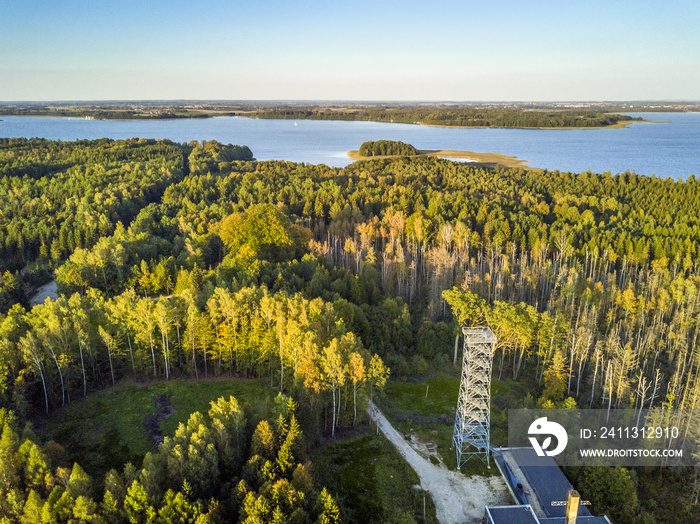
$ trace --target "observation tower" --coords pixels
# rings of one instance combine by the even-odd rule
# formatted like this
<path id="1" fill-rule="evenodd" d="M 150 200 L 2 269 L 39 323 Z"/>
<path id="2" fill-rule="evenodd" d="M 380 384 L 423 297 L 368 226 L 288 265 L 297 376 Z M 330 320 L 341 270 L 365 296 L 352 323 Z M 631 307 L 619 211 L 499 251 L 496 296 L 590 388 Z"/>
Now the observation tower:
<path id="1" fill-rule="evenodd" d="M 489 457 L 490 441 L 490 393 L 492 364 L 494 348 L 497 338 L 489 327 L 463 327 L 464 340 L 463 361 L 459 396 L 454 428 L 452 443 L 456 451 L 458 470 L 470 458 L 475 455 L 480 457 L 490 467 Z"/>

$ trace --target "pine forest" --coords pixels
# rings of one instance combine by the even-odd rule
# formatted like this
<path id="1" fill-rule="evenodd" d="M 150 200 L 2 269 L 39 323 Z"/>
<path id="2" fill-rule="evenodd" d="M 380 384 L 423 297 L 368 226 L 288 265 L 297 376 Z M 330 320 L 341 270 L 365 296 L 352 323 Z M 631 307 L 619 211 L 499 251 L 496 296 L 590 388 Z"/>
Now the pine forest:
<path id="1" fill-rule="evenodd" d="M 497 336 L 493 383 L 513 393 L 495 401 L 495 420 L 510 408 L 700 408 L 700 183 L 691 175 L 685 182 L 626 173 L 569 173 L 484 167 L 423 156 L 362 160 L 343 168 L 279 161 L 257 161 L 248 146 L 144 139 L 63 142 L 38 139 L 0 139 L 0 522 L 264 523 L 428 522 L 422 496 L 407 490 L 405 502 L 366 515 L 359 492 L 386 487 L 349 487 L 339 479 L 352 453 L 329 452 L 360 443 L 382 455 L 366 412 L 369 401 L 389 402 L 391 390 L 442 376 L 459 383 L 458 343 L 462 325 L 489 325 Z M 692 468 L 582 468 L 566 471 L 594 508 L 619 523 L 694 522 L 699 521 L 700 473 Z M 127 402 L 111 404 L 100 395 L 164 386 L 174 399 L 179 387 L 217 387 L 223 390 L 186 415 L 173 400 L 182 422 L 159 435 L 171 403 L 164 394 L 152 419 L 151 447 L 93 457 L 55 428 L 57 417 L 93 400 L 109 412 L 136 409 Z M 418 154 L 411 145 L 376 142 L 364 147 L 371 155 Z M 507 113 L 479 114 L 452 115 L 458 125 L 478 125 L 480 117 L 508 127 Z M 562 116 L 559 125 L 609 125 L 612 115 Z M 31 296 L 46 284 L 57 286 L 57 295 L 34 305 Z M 453 418 L 458 390 L 453 389 L 445 413 Z M 392 463 L 398 477 L 411 479 L 404 466 Z M 401 116 L 432 121 L 428 112 Z M 700 427 L 681 429 L 697 439 Z"/>

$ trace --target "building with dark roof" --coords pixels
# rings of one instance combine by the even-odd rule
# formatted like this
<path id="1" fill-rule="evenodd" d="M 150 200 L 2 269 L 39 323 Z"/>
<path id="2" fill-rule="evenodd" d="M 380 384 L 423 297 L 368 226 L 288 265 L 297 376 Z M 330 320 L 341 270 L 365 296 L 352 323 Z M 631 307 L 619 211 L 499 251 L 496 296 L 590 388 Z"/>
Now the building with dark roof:
<path id="1" fill-rule="evenodd" d="M 532 447 L 522 448 L 493 448 L 492 453 L 496 463 L 516 503 L 514 506 L 485 507 L 484 522 L 488 524 L 609 524 L 610 520 L 606 516 L 598 517 L 592 515 L 586 506 L 585 501 L 581 504 L 580 497 L 554 460 L 550 457 L 539 457 Z"/>
<path id="2" fill-rule="evenodd" d="M 485 522 L 488 524 L 538 524 L 540 521 L 535 514 L 530 505 L 518 505 L 516 506 L 502 506 L 492 507 L 486 506 L 485 511 Z"/>

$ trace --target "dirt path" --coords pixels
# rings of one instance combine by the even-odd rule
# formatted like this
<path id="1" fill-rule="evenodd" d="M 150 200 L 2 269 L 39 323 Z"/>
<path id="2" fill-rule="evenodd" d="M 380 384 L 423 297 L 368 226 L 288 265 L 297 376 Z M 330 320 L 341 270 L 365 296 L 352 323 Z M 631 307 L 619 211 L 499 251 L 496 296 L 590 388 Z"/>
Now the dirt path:
<path id="1" fill-rule="evenodd" d="M 40 287 L 34 295 L 30 299 L 30 303 L 31 307 L 41 304 L 49 297 L 54 301 L 57 297 L 57 285 L 55 281 L 52 282 Z"/>
<path id="2" fill-rule="evenodd" d="M 156 395 L 154 399 L 156 409 L 156 413 L 147 415 L 144 420 L 144 425 L 149 436 L 156 446 L 157 447 L 163 443 L 164 439 L 162 430 L 160 426 L 160 422 L 168 418 L 174 414 L 175 410 L 168 394 Z"/>
<path id="3" fill-rule="evenodd" d="M 512 503 L 508 494 L 506 485 L 500 476 L 484 477 L 477 476 L 467 477 L 456 471 L 451 471 L 444 467 L 435 465 L 417 453 L 415 449 L 399 434 L 376 406 L 371 401 L 367 412 L 373 421 L 377 423 L 380 430 L 394 445 L 420 478 L 420 488 L 430 493 L 435 505 L 438 520 L 443 524 L 476 524 L 482 522 L 485 505 L 506 505 Z"/>

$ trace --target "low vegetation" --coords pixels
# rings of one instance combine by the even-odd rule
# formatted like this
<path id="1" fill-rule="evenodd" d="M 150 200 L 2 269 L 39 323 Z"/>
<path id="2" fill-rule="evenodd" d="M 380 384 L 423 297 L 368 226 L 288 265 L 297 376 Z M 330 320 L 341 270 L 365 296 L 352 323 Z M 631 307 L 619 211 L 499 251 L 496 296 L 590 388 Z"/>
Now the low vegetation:
<path id="1" fill-rule="evenodd" d="M 452 470 L 457 468 L 455 451 L 452 447 L 452 437 L 461 377 L 458 367 L 460 363 L 451 371 L 443 371 L 422 379 L 412 377 L 402 380 L 395 380 L 388 383 L 380 404 L 385 414 L 399 431 L 406 435 L 415 435 L 423 444 L 432 443 L 445 466 Z M 532 406 L 534 402 L 531 396 L 523 395 L 523 386 L 510 380 L 502 381 L 495 379 L 492 383 L 491 423 L 491 441 L 494 446 L 508 446 L 507 407 L 513 409 Z M 461 469 L 465 475 L 477 474 L 484 475 L 498 474 L 497 469 L 487 469 L 479 459 L 467 462 Z"/>
<path id="2" fill-rule="evenodd" d="M 139 465 L 146 454 L 155 450 L 156 446 L 148 434 L 144 422 L 146 417 L 156 411 L 155 398 L 166 394 L 174 409 L 174 414 L 160 423 L 164 436 L 173 437 L 179 425 L 186 422 L 194 412 L 207 413 L 211 401 L 232 395 L 249 410 L 248 419 L 255 419 L 255 413 L 265 413 L 266 403 L 274 397 L 272 390 L 264 380 L 254 379 L 232 379 L 223 377 L 216 379 L 196 381 L 181 379 L 148 383 L 140 383 L 126 380 L 114 386 L 94 393 L 84 398 L 73 402 L 36 426 L 35 430 L 43 442 L 53 441 L 61 445 L 66 451 L 66 458 L 70 463 L 77 462 L 93 477 L 100 478 L 113 468 L 120 470 L 127 461 Z"/>
<path id="3" fill-rule="evenodd" d="M 416 488 L 419 481 L 416 475 L 390 443 L 381 435 L 376 435 L 372 428 L 365 428 L 356 435 L 340 438 L 321 447 L 313 456 L 314 476 L 319 484 L 333 487 L 333 492 L 341 508 L 342 521 L 346 523 L 369 524 L 424 522 L 436 523 L 435 510 L 430 495 Z M 422 515 L 425 507 L 425 519 Z"/>

